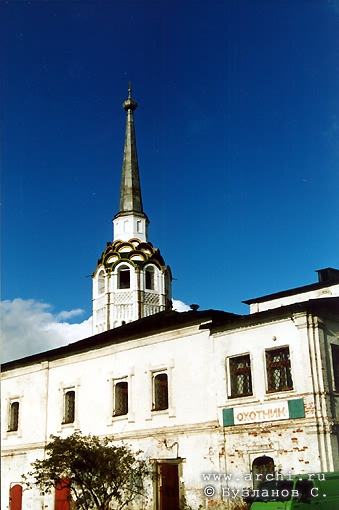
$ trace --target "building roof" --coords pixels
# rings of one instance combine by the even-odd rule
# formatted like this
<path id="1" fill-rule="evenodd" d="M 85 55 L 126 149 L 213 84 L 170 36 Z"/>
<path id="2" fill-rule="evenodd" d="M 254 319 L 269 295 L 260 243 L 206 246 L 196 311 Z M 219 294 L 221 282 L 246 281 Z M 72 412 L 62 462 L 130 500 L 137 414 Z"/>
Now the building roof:
<path id="1" fill-rule="evenodd" d="M 285 297 L 317 290 L 331 286 L 335 284 L 339 284 L 339 270 L 332 268 L 324 268 L 326 269 L 317 270 L 318 276 L 319 281 L 315 283 L 304 286 L 286 290 L 258 297 L 243 301 L 242 302 L 246 304 L 250 305 L 254 303 L 259 303 L 273 300 Z"/>
<path id="2" fill-rule="evenodd" d="M 179 312 L 171 310 L 158 313 L 87 338 L 64 346 L 5 363 L 1 366 L 3 372 L 47 361 L 51 361 L 64 358 L 73 355 L 93 351 L 106 346 L 117 344 L 140 338 L 189 326 L 198 325 L 202 329 L 209 329 L 212 333 L 249 326 L 279 319 L 300 312 L 306 312 L 322 317 L 339 318 L 339 297 L 325 297 L 296 303 L 264 311 L 246 315 L 241 315 L 215 310 Z"/>
<path id="3" fill-rule="evenodd" d="M 249 327 L 254 325 L 281 319 L 281 318 L 288 317 L 300 312 L 304 312 L 318 316 L 339 320 L 339 297 L 320 297 L 322 298 L 311 299 L 306 301 L 294 303 L 246 315 L 230 317 L 227 321 L 214 321 L 212 324 L 204 326 L 209 328 L 212 333 L 220 332 L 226 329 L 234 329 L 244 327 Z"/>
<path id="4" fill-rule="evenodd" d="M 73 343 L 57 348 L 35 354 L 19 359 L 7 362 L 2 365 L 2 371 L 5 371 L 47 361 L 51 361 L 73 355 L 96 350 L 96 349 L 125 342 L 143 337 L 151 336 L 156 333 L 160 333 L 207 322 L 211 322 L 225 320 L 235 317 L 235 314 L 215 310 L 197 311 L 179 312 L 171 310 L 167 310 L 123 325 L 118 327 Z"/>

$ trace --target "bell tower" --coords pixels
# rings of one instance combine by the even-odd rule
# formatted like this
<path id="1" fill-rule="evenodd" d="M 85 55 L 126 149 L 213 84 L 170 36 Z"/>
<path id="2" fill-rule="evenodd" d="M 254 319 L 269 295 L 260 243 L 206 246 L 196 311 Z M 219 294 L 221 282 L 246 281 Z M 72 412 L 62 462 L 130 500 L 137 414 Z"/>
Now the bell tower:
<path id="1" fill-rule="evenodd" d="M 137 107 L 137 103 L 131 96 L 132 89 L 128 88 L 128 97 L 122 105 L 127 114 L 120 196 L 120 208 L 113 220 L 113 242 L 108 242 L 106 248 L 102 254 L 92 277 L 93 283 L 93 335 L 111 329 L 121 325 L 167 309 L 171 309 L 172 304 L 171 287 L 172 278 L 170 268 L 166 264 L 159 251 L 148 240 L 148 229 L 149 221 L 147 215 L 143 212 L 134 122 L 134 112 Z"/>

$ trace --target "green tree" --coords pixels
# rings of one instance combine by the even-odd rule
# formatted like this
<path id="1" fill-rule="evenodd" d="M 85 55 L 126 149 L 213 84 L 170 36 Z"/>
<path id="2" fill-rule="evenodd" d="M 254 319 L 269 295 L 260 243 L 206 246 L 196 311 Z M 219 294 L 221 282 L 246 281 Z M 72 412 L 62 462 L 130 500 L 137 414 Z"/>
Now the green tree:
<path id="1" fill-rule="evenodd" d="M 33 468 L 27 475 L 22 475 L 28 488 L 35 486 L 42 492 L 50 493 L 60 487 L 69 487 L 75 507 L 82 510 L 96 509 L 101 510 L 115 509 L 120 510 L 137 498 L 143 496 L 145 480 L 149 473 L 147 463 L 139 458 L 140 452 L 133 453 L 127 445 L 114 446 L 111 439 L 107 437 L 102 439 L 96 436 L 84 436 L 76 432 L 64 439 L 57 436 L 51 436 L 51 440 L 45 447 L 46 457 L 42 460 L 37 460 L 31 464 Z"/>

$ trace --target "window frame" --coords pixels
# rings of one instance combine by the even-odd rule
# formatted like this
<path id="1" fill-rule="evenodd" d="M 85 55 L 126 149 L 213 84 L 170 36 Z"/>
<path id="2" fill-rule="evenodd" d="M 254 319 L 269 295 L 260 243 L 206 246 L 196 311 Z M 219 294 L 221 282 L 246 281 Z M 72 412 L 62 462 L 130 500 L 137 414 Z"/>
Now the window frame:
<path id="1" fill-rule="evenodd" d="M 169 379 L 167 370 L 160 370 L 162 371 L 152 372 L 152 411 L 158 412 L 159 411 L 168 411 L 170 406 L 169 405 Z M 165 379 L 161 376 L 166 376 L 166 379 Z"/>
<path id="2" fill-rule="evenodd" d="M 74 427 L 76 420 L 76 390 L 75 386 L 67 388 L 64 388 L 63 393 L 63 412 L 62 425 L 73 425 Z M 73 394 L 73 400 L 72 404 L 71 411 L 72 416 L 68 419 L 67 414 L 69 414 L 69 408 L 68 408 L 70 404 L 69 400 L 68 396 L 69 397 L 72 392 Z"/>
<path id="3" fill-rule="evenodd" d="M 129 382 L 127 377 L 123 377 L 125 378 L 113 379 L 113 410 L 112 414 L 113 418 L 124 418 L 128 417 L 129 411 Z M 121 408 L 122 409 L 118 409 L 117 402 L 117 389 L 123 384 L 127 385 L 125 390 L 118 390 L 122 392 L 120 393 L 119 400 L 122 394 L 124 399 L 125 397 L 125 401 Z"/>
<path id="4" fill-rule="evenodd" d="M 8 425 L 7 432 L 12 433 L 12 432 L 16 432 L 16 434 L 19 430 L 20 416 L 20 399 L 16 398 L 12 398 L 14 399 L 10 399 L 9 403 L 8 416 Z M 18 409 L 15 411 L 14 405 Z"/>
<path id="5" fill-rule="evenodd" d="M 243 353 L 227 358 L 228 378 L 228 386 L 229 390 L 228 398 L 241 398 L 253 396 L 253 388 L 252 365 L 252 361 L 250 353 Z M 236 367 L 235 364 L 241 362 L 241 360 L 245 360 L 245 357 L 248 361 L 248 365 L 244 367 Z M 248 385 L 249 391 L 240 393 L 237 389 L 237 386 L 241 386 L 239 385 L 242 384 L 244 389 Z M 238 384 L 237 377 L 242 375 L 241 379 L 242 383 Z"/>
<path id="6" fill-rule="evenodd" d="M 293 390 L 294 388 L 292 372 L 291 353 L 289 345 L 285 345 L 265 350 L 266 387 L 267 393 L 274 393 Z M 279 354 L 284 356 L 287 352 L 288 357 L 277 360 L 271 359 Z M 279 382 L 278 377 L 286 384 L 275 384 L 275 382 Z M 277 375 L 273 374 L 277 371 Z"/>
<path id="7" fill-rule="evenodd" d="M 104 269 L 100 269 L 97 279 L 97 288 L 98 296 L 103 296 L 101 295 L 105 294 L 105 277 L 106 275 Z"/>
<path id="8" fill-rule="evenodd" d="M 331 344 L 331 359 L 332 363 L 333 379 L 333 388 L 335 392 L 339 392 L 339 345 L 335 344 Z M 334 365 L 336 361 L 337 365 Z"/>
<path id="9" fill-rule="evenodd" d="M 126 265 L 121 265 L 123 266 L 118 267 L 117 274 L 117 289 L 120 290 L 130 290 L 131 288 L 131 269 L 130 267 Z M 128 282 L 121 281 L 121 277 L 123 273 L 128 274 L 128 279 L 127 277 Z"/>
<path id="10" fill-rule="evenodd" d="M 145 269 L 144 273 L 145 277 L 145 290 L 148 291 L 155 291 L 156 289 L 156 284 L 155 286 L 156 279 L 155 277 L 156 275 L 154 266 L 148 265 Z"/>

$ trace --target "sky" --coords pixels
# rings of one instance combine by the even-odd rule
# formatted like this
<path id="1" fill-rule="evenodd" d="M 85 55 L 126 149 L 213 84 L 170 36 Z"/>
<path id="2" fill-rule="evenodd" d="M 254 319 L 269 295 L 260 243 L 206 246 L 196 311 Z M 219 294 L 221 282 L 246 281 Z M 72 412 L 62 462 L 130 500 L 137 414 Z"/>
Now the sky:
<path id="1" fill-rule="evenodd" d="M 149 240 L 159 249 L 173 273 L 173 296 L 181 310 L 191 303 L 198 303 L 201 309 L 217 309 L 243 314 L 249 312 L 243 300 L 316 282 L 316 269 L 338 266 L 338 97 L 339 93 L 338 44 L 339 0 L 127 0 L 20 0 L 0 1 L 0 41 L 2 66 L 0 71 L 2 240 L 1 257 L 1 314 L 4 361 L 91 336 L 92 274 L 107 242 L 112 242 L 112 218 L 118 211 L 126 112 L 121 107 L 131 80 L 134 98 L 138 103 L 135 119 L 140 175 L 144 209 L 150 219 Z"/>

